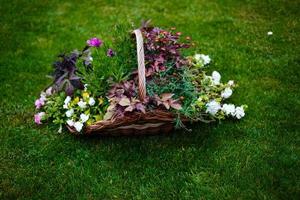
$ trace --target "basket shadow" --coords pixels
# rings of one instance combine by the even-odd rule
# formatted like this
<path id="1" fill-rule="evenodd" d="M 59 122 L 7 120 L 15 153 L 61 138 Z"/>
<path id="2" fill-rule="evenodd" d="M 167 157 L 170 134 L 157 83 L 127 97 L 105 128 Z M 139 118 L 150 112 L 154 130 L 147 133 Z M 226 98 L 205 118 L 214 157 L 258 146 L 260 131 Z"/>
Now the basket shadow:
<path id="1" fill-rule="evenodd" d="M 84 145 L 88 145 L 92 150 L 94 145 L 114 146 L 113 150 L 124 153 L 137 151 L 139 152 L 142 150 L 149 152 L 155 151 L 166 150 L 168 151 L 177 150 L 180 148 L 187 148 L 191 146 L 199 148 L 203 145 L 204 141 L 209 138 L 209 134 L 214 131 L 212 131 L 213 125 L 201 123 L 202 124 L 192 124 L 187 127 L 192 130 L 188 131 L 189 130 L 174 130 L 169 133 L 161 133 L 153 135 L 142 135 L 120 136 L 106 136 L 96 135 L 86 136 L 82 135 L 76 136 L 76 139 L 80 141 Z"/>

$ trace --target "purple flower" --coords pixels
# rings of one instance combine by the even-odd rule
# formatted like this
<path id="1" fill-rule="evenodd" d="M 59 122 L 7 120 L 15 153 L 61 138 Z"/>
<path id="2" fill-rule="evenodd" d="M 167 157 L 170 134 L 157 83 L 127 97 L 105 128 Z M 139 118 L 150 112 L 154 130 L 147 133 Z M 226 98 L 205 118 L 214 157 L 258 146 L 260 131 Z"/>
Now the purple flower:
<path id="1" fill-rule="evenodd" d="M 45 112 L 41 112 L 39 113 L 38 113 L 34 115 L 34 119 L 35 123 L 39 125 L 43 123 L 41 123 L 42 118 L 45 114 Z"/>
<path id="2" fill-rule="evenodd" d="M 107 56 L 110 57 L 116 56 L 115 55 L 115 53 L 110 47 L 107 52 Z"/>
<path id="3" fill-rule="evenodd" d="M 87 41 L 87 45 L 91 47 L 100 47 L 102 44 L 103 43 L 102 40 L 101 40 L 97 38 L 92 38 L 88 40 Z"/>
<path id="4" fill-rule="evenodd" d="M 37 99 L 35 102 L 36 109 L 40 109 L 45 103 L 44 98 L 40 97 L 42 98 Z"/>

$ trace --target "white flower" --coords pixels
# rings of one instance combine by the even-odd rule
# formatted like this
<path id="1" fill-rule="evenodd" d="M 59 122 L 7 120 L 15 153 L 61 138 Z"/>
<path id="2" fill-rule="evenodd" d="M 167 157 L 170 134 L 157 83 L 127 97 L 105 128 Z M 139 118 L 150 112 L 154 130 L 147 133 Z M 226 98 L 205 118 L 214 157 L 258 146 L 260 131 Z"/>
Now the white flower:
<path id="1" fill-rule="evenodd" d="M 79 122 L 75 122 L 73 126 L 74 126 L 77 132 L 80 132 L 81 131 L 83 127 L 83 123 Z"/>
<path id="2" fill-rule="evenodd" d="M 69 104 L 70 100 L 71 102 L 71 97 L 69 96 L 67 96 L 64 101 L 65 106 L 66 105 Z"/>
<path id="3" fill-rule="evenodd" d="M 70 119 L 66 121 L 67 124 L 72 127 L 73 125 L 74 127 L 74 121 L 71 119 Z"/>
<path id="4" fill-rule="evenodd" d="M 215 101 L 216 100 L 213 100 L 206 104 L 207 107 L 206 112 L 212 114 L 210 115 L 215 115 L 221 108 L 220 103 Z"/>
<path id="5" fill-rule="evenodd" d="M 89 56 L 88 59 L 89 61 L 93 61 L 93 57 L 91 56 Z"/>
<path id="6" fill-rule="evenodd" d="M 215 85 L 221 84 L 220 83 L 221 76 L 219 72 L 215 71 L 213 71 L 212 76 L 212 80 Z"/>
<path id="7" fill-rule="evenodd" d="M 38 115 L 42 118 L 46 113 L 45 112 L 42 112 L 38 113 Z"/>
<path id="8" fill-rule="evenodd" d="M 211 60 L 209 56 L 207 55 L 203 55 L 202 53 L 202 58 L 204 62 L 204 66 L 205 65 L 209 64 Z"/>
<path id="9" fill-rule="evenodd" d="M 41 92 L 40 97 L 41 100 L 46 101 L 46 96 L 48 95 L 44 92 Z"/>
<path id="10" fill-rule="evenodd" d="M 223 112 L 227 115 L 229 115 L 234 116 L 235 114 L 235 105 L 231 104 L 223 104 L 222 109 Z"/>
<path id="11" fill-rule="evenodd" d="M 233 86 L 234 85 L 234 81 L 233 80 L 229 80 L 228 83 L 229 86 Z"/>
<path id="12" fill-rule="evenodd" d="M 89 119 L 89 115 L 86 115 L 82 113 L 80 116 L 80 118 L 82 122 L 83 123 L 84 123 Z"/>
<path id="13" fill-rule="evenodd" d="M 64 109 L 68 109 L 68 104 L 70 103 L 71 99 L 71 97 L 69 96 L 67 96 L 64 101 L 63 109 L 64 107 Z"/>
<path id="14" fill-rule="evenodd" d="M 75 110 L 71 109 L 67 111 L 66 110 L 66 115 L 67 117 L 71 117 L 73 115 L 74 111 Z"/>
<path id="15" fill-rule="evenodd" d="M 195 57 L 196 61 L 198 61 L 202 60 L 204 65 L 205 65 L 209 64 L 211 60 L 209 56 L 210 55 L 199 54 L 195 54 L 194 59 Z"/>
<path id="16" fill-rule="evenodd" d="M 84 91 L 88 90 L 87 89 L 88 84 L 84 84 Z"/>
<path id="17" fill-rule="evenodd" d="M 46 95 L 49 96 L 53 95 L 52 94 L 52 87 L 49 87 L 46 91 Z"/>
<path id="18" fill-rule="evenodd" d="M 95 101 L 93 97 L 89 98 L 89 103 L 88 101 L 89 105 L 93 106 L 95 103 Z"/>
<path id="19" fill-rule="evenodd" d="M 229 98 L 232 94 L 233 93 L 232 89 L 231 89 L 229 87 L 225 88 L 225 90 L 221 93 L 221 97 L 225 99 Z"/>
<path id="20" fill-rule="evenodd" d="M 268 32 L 267 33 L 268 37 L 269 36 L 273 35 L 273 33 L 274 32 L 270 31 Z"/>
<path id="21" fill-rule="evenodd" d="M 194 56 L 195 60 L 199 61 L 201 58 L 201 54 L 195 54 Z"/>
<path id="22" fill-rule="evenodd" d="M 245 116 L 245 114 L 244 110 L 242 106 L 238 107 L 236 107 L 235 112 L 235 117 L 238 119 L 240 119 Z"/>
<path id="23" fill-rule="evenodd" d="M 86 102 L 84 102 L 81 100 L 77 103 L 79 107 L 83 109 L 86 108 Z"/>

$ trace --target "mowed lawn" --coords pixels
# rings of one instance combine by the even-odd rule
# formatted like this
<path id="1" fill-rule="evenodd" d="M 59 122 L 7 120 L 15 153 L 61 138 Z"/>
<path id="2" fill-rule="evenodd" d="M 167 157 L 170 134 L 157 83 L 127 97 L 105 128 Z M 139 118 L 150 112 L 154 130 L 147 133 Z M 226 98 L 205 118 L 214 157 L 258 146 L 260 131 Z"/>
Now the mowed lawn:
<path id="1" fill-rule="evenodd" d="M 197 0 L 133 1 L 113 0 L 102 1 L 22 0 L 0 0 L 0 7 L 0 171 L 0 199 L 207 199 L 299 199 L 300 195 L 300 57 L 300 2 L 296 0 L 251 0 L 246 1 L 234 0 Z M 46 125 L 39 127 L 33 123 L 34 101 L 44 87 L 52 81 L 46 77 L 51 71 L 51 65 L 58 53 L 84 47 L 86 39 L 95 36 L 108 39 L 113 24 L 132 22 L 137 28 L 142 19 L 152 19 L 153 24 L 166 28 L 175 27 L 186 36 L 190 36 L 198 46 L 189 53 L 201 52 L 210 55 L 213 62 L 208 71 L 218 70 L 221 74 L 223 81 L 234 80 L 240 85 L 230 100 L 237 104 L 247 104 L 249 108 L 244 119 L 240 121 L 228 120 L 221 123 L 192 125 L 193 132 L 176 131 L 169 135 L 142 137 L 76 137 L 65 131 L 61 134 L 57 133 L 57 127 Z M 267 31 L 272 31 L 274 35 L 268 36 Z"/>

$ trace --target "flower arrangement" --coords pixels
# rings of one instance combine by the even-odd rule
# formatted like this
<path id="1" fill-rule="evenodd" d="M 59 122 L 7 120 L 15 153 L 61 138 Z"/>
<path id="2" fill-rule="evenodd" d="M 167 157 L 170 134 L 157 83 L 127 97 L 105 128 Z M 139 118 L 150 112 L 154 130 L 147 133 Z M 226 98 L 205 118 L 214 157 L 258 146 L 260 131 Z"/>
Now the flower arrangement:
<path id="1" fill-rule="evenodd" d="M 228 117 L 239 119 L 245 116 L 246 105 L 237 106 L 226 102 L 237 86 L 234 81 L 230 80 L 226 83 L 221 83 L 221 75 L 215 70 L 211 75 L 207 75 L 206 70 L 211 62 L 209 55 L 197 54 L 190 56 L 184 56 L 184 50 L 193 47 L 190 37 L 182 38 L 182 34 L 173 28 L 166 30 L 156 27 L 149 26 L 149 23 L 144 23 L 140 29 L 143 37 L 143 42 L 145 65 L 145 78 L 147 95 L 144 99 L 139 98 L 138 84 L 137 57 L 135 43 L 128 32 L 129 28 L 125 26 L 116 26 L 114 29 L 113 42 L 102 40 L 96 37 L 87 40 L 86 45 L 81 51 L 75 50 L 68 54 L 62 54 L 58 56 L 58 60 L 54 63 L 53 84 L 40 94 L 40 98 L 35 101 L 35 105 L 37 112 L 34 117 L 35 123 L 40 125 L 46 122 L 52 122 L 58 125 L 61 132 L 63 125 L 76 132 L 84 134 L 86 128 L 100 122 L 113 123 L 126 117 L 163 111 L 172 114 L 176 127 L 183 127 L 182 118 L 186 121 L 195 121 L 210 122 L 224 119 Z"/>

